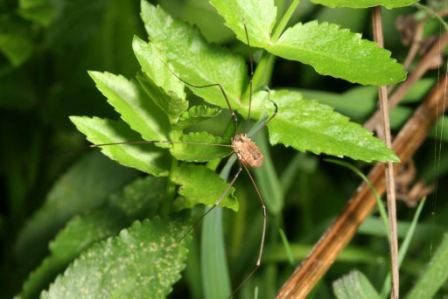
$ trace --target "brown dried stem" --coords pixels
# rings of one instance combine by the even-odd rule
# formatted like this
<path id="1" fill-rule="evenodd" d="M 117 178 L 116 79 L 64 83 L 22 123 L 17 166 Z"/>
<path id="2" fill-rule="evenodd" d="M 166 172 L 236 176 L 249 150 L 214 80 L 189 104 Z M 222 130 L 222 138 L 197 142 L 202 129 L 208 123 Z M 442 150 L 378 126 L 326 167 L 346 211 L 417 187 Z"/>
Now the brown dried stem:
<path id="1" fill-rule="evenodd" d="M 358 187 L 356 192 L 347 204 L 344 210 L 317 243 L 309 255 L 294 272 L 278 293 L 276 299 L 305 298 L 333 263 L 338 255 L 342 251 L 352 238 L 360 225 L 372 211 L 376 204 L 375 198 L 367 184 L 363 183 Z M 393 143 L 393 148 L 403 163 L 408 161 L 422 144 L 437 118 L 444 114 L 444 109 L 440 109 L 444 100 L 448 100 L 446 92 L 448 85 L 448 77 L 444 76 L 438 83 L 401 130 Z M 384 175 L 385 165 L 381 163 L 376 165 L 371 171 L 368 177 L 380 195 L 384 193 L 386 188 Z"/>

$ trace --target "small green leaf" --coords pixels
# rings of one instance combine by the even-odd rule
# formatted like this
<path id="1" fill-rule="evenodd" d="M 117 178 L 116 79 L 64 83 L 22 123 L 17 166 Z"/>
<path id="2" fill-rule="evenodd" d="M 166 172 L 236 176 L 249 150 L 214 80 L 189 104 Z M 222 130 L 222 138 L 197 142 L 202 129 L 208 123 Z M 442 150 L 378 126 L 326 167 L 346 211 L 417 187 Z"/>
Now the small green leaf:
<path id="1" fill-rule="evenodd" d="M 337 298 L 340 299 L 379 299 L 381 298 L 375 289 L 370 282 L 365 276 L 364 274 L 356 270 L 354 270 L 347 275 L 333 282 L 333 289 Z"/>
<path id="2" fill-rule="evenodd" d="M 245 32 L 244 25 L 246 26 L 249 38 L 249 42 L 251 46 L 260 47 L 264 48 L 268 45 L 271 39 L 271 33 L 276 20 L 276 14 L 277 10 L 273 0 L 211 0 L 210 2 L 216 9 L 221 16 L 223 16 L 226 21 L 226 25 L 236 33 L 238 39 L 247 44 L 247 38 Z"/>
<path id="3" fill-rule="evenodd" d="M 164 176 L 168 175 L 169 163 L 169 158 L 166 151 L 157 147 L 152 144 L 118 144 L 116 145 L 110 145 L 100 146 L 101 151 L 110 158 L 118 162 L 123 165 L 135 168 L 141 171 L 157 176 Z M 75 125 L 79 131 L 86 135 L 87 139 L 94 144 L 104 144 L 122 142 L 134 142 L 140 140 L 138 134 L 131 130 L 123 123 L 106 119 L 97 118 L 81 117 L 72 116 L 70 119 Z"/>
<path id="4" fill-rule="evenodd" d="M 352 82 L 367 85 L 375 85 L 379 86 L 391 84 L 399 82 L 406 78 L 406 74 L 402 66 L 389 56 L 392 54 L 387 50 L 378 47 L 376 43 L 362 39 L 360 34 L 355 34 L 346 29 L 342 29 L 335 24 L 325 23 L 320 24 L 315 21 L 303 24 L 300 23 L 286 30 L 277 41 L 266 49 L 272 53 L 281 57 L 311 65 L 318 73 L 343 79 Z"/>
<path id="5" fill-rule="evenodd" d="M 120 193 L 111 195 L 106 205 L 82 216 L 77 216 L 71 219 L 50 244 L 50 256 L 46 258 L 36 270 L 32 272 L 23 286 L 20 296 L 21 299 L 34 298 L 53 281 L 57 274 L 64 270 L 67 265 L 83 251 L 94 243 L 118 233 L 122 228 L 128 226 L 133 219 L 140 219 L 154 215 L 160 202 L 164 197 L 164 193 L 166 190 L 166 179 L 161 179 L 148 176 L 143 179 L 138 179 L 125 187 Z"/>
<path id="6" fill-rule="evenodd" d="M 199 204 L 203 204 L 207 206 L 212 206 L 221 196 L 225 196 L 221 205 L 236 211 L 238 210 L 238 202 L 234 194 L 234 187 L 230 188 L 229 192 L 225 193 L 229 186 L 226 181 L 219 177 L 216 173 L 202 165 L 185 164 L 181 164 L 173 170 L 171 177 L 172 181 L 181 186 L 178 193 L 184 197 L 176 203 L 179 208 L 189 208 Z"/>
<path id="7" fill-rule="evenodd" d="M 314 3 L 319 4 L 334 8 L 335 7 L 363 8 L 378 6 L 384 6 L 390 9 L 400 7 L 408 6 L 419 1 L 420 0 L 310 0 Z"/>
<path id="8" fill-rule="evenodd" d="M 134 130 L 140 133 L 145 140 L 167 140 L 167 135 L 168 121 L 165 116 L 160 110 L 145 94 L 138 85 L 122 76 L 105 72 L 105 73 L 90 71 L 89 74 L 95 82 L 97 87 L 121 116 L 124 121 Z"/>
<path id="9" fill-rule="evenodd" d="M 188 108 L 188 103 L 186 100 L 186 96 L 183 83 L 173 75 L 172 71 L 168 69 L 168 64 L 165 58 L 153 43 L 147 43 L 135 36 L 134 37 L 132 46 L 135 54 L 145 74 L 149 79 L 147 83 L 147 92 L 153 100 L 170 118 L 175 120 L 178 116 Z"/>
<path id="10" fill-rule="evenodd" d="M 205 162 L 216 159 L 220 159 L 231 154 L 232 150 L 230 146 L 230 141 L 218 136 L 215 136 L 203 131 L 201 132 L 193 132 L 182 135 L 179 141 L 183 143 L 174 143 L 170 151 L 175 158 L 179 160 L 191 162 Z"/>
<path id="11" fill-rule="evenodd" d="M 189 229 L 184 222 L 155 219 L 151 221 L 136 222 L 128 229 L 121 231 L 119 235 L 95 245 L 83 254 L 50 286 L 49 290 L 42 293 L 41 298 L 45 299 L 60 298 L 164 298 L 171 292 L 173 284 L 181 278 L 180 273 L 184 268 L 188 250 L 186 246 L 190 238 L 184 238 Z"/>
<path id="12" fill-rule="evenodd" d="M 180 128 L 185 128 L 196 124 L 202 121 L 218 116 L 222 109 L 205 105 L 195 105 L 190 108 L 186 111 L 181 114 L 177 123 L 176 122 L 176 126 Z"/>
<path id="13" fill-rule="evenodd" d="M 348 118 L 334 111 L 329 106 L 323 105 L 315 101 L 303 99 L 301 93 L 285 91 L 271 92 L 271 99 L 278 104 L 278 113 L 268 125 L 270 138 L 270 142 L 273 144 L 281 143 L 301 151 L 310 151 L 316 154 L 323 153 L 340 157 L 347 156 L 351 158 L 366 161 L 399 161 L 395 154 L 389 149 L 385 145 L 382 141 L 372 135 L 372 133 L 361 126 L 355 123 L 350 122 Z"/>
<path id="14" fill-rule="evenodd" d="M 4 54 L 9 61 L 10 61 L 12 65 L 17 66 L 21 64 L 27 60 L 31 56 L 33 49 L 33 45 L 30 31 L 25 21 L 24 21 L 19 18 L 14 18 L 4 14 L 0 16 L 0 52 Z"/>
<path id="15" fill-rule="evenodd" d="M 246 64 L 242 57 L 234 54 L 226 49 L 215 45 L 209 45 L 198 31 L 198 30 L 182 22 L 174 20 L 159 7 L 155 7 L 144 0 L 141 1 L 142 10 L 141 15 L 151 42 L 154 42 L 172 65 L 177 74 L 186 82 L 197 86 L 201 86 L 213 84 L 220 84 L 225 91 L 229 99 L 230 103 L 235 109 L 241 105 L 241 99 L 243 91 L 246 86 L 248 81 Z M 227 108 L 225 99 L 218 86 L 199 88 L 187 85 L 192 91 L 209 103 L 222 107 Z"/>
<path id="16" fill-rule="evenodd" d="M 433 298 L 441 287 L 445 284 L 448 278 L 448 269 L 446 266 L 448 262 L 448 236 L 446 233 L 431 260 L 428 264 L 424 272 L 422 273 L 417 282 L 409 293 L 406 297 L 408 299 Z"/>

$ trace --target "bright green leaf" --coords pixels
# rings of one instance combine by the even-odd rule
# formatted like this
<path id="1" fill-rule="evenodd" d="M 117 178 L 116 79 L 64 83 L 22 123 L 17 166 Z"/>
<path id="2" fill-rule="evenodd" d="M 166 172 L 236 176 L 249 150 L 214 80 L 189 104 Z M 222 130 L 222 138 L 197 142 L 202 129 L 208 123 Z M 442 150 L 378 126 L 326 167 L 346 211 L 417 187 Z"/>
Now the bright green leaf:
<path id="1" fill-rule="evenodd" d="M 110 158 L 118 162 L 123 165 L 135 168 L 141 171 L 157 176 L 164 176 L 168 175 L 169 158 L 166 151 L 157 147 L 152 144 L 118 144 L 110 145 L 100 146 L 101 151 Z M 71 116 L 70 119 L 75 125 L 79 131 L 86 135 L 87 139 L 94 144 L 104 144 L 122 142 L 134 142 L 140 140 L 138 134 L 129 129 L 125 124 L 107 119 Z"/>
<path id="2" fill-rule="evenodd" d="M 244 24 L 246 26 L 249 38 L 249 42 L 251 46 L 260 47 L 266 47 L 269 43 L 271 39 L 271 34 L 276 18 L 277 9 L 274 4 L 274 0 L 211 0 L 210 2 L 217 10 L 220 15 L 223 16 L 226 21 L 226 25 L 235 32 L 238 38 L 245 43 L 247 43 L 247 39 L 244 27 Z"/>
<path id="3" fill-rule="evenodd" d="M 167 128 L 169 128 L 168 121 L 163 113 L 159 109 L 145 94 L 137 84 L 120 75 L 116 75 L 106 72 L 104 73 L 91 71 L 89 74 L 95 82 L 97 87 L 121 116 L 124 121 L 134 130 L 140 133 L 145 140 L 156 140 L 158 141 L 167 139 Z"/>
<path id="4" fill-rule="evenodd" d="M 160 50 L 167 58 L 174 68 L 177 74 L 187 83 L 197 86 L 201 86 L 213 84 L 220 84 L 224 89 L 232 107 L 236 109 L 241 103 L 241 98 L 248 81 L 246 64 L 242 57 L 216 45 L 211 45 L 207 43 L 200 33 L 189 25 L 174 19 L 163 11 L 160 7 L 156 7 L 150 4 L 146 0 L 141 0 L 142 9 L 141 13 L 150 41 L 155 43 Z M 220 89 L 216 86 L 201 88 L 200 89 L 187 85 L 192 91 L 209 103 L 222 107 L 227 108 L 226 101 Z"/>
<path id="5" fill-rule="evenodd" d="M 267 50 L 274 54 L 284 58 L 301 62 L 312 66 L 318 73 L 343 79 L 352 82 L 367 85 L 386 85 L 400 82 L 406 78 L 406 74 L 402 66 L 389 56 L 392 54 L 387 50 L 378 47 L 376 43 L 362 39 L 360 34 L 355 34 L 346 29 L 342 29 L 335 24 L 325 23 L 320 24 L 315 21 L 303 24 L 299 23 L 285 31 L 277 42 L 273 43 Z"/>
<path id="6" fill-rule="evenodd" d="M 201 132 L 193 132 L 182 135 L 179 141 L 182 143 L 174 143 L 170 151 L 175 158 L 179 160 L 191 162 L 204 162 L 225 157 L 231 154 L 232 150 L 230 146 L 230 141 L 218 136 L 215 136 L 203 131 Z"/>
<path id="7" fill-rule="evenodd" d="M 221 111 L 219 108 L 209 106 L 205 105 L 195 105 L 190 108 L 186 111 L 180 115 L 178 122 L 176 124 L 177 127 L 182 128 L 188 127 L 196 124 L 202 121 L 218 116 Z"/>
<path id="8" fill-rule="evenodd" d="M 337 298 L 340 299 L 379 299 L 381 298 L 375 289 L 367 278 L 366 278 L 364 274 L 356 270 L 354 270 L 347 275 L 333 282 L 333 289 Z"/>
<path id="9" fill-rule="evenodd" d="M 146 84 L 143 86 L 152 99 L 170 118 L 175 120 L 178 116 L 188 108 L 188 103 L 186 100 L 186 96 L 183 83 L 173 75 L 172 71 L 168 69 L 168 65 L 164 57 L 153 43 L 147 43 L 136 37 L 134 37 L 132 46 L 135 54 L 145 74 L 150 80 L 145 80 Z"/>
<path id="10" fill-rule="evenodd" d="M 178 208 L 189 208 L 199 204 L 203 204 L 207 206 L 212 206 L 221 196 L 225 196 L 221 205 L 236 211 L 238 210 L 238 202 L 235 196 L 233 195 L 234 191 L 233 186 L 226 195 L 225 192 L 229 187 L 226 181 L 219 177 L 216 173 L 202 165 L 185 164 L 181 164 L 174 169 L 171 175 L 171 179 L 180 186 L 179 194 L 184 197 L 177 202 Z"/>
<path id="11" fill-rule="evenodd" d="M 128 229 L 121 231 L 119 235 L 95 245 L 83 254 L 50 286 L 49 290 L 42 293 L 41 298 L 45 299 L 58 298 L 164 298 L 171 292 L 173 284 L 181 278 L 180 273 L 184 268 L 188 250 L 186 246 L 189 238 L 184 238 L 189 228 L 184 222 L 169 220 L 156 219 L 151 221 L 136 222 Z"/>
<path id="12" fill-rule="evenodd" d="M 279 109 L 277 114 L 268 125 L 271 144 L 281 143 L 301 151 L 310 151 L 316 154 L 323 153 L 340 157 L 347 156 L 353 159 L 368 161 L 399 161 L 395 154 L 389 149 L 385 145 L 382 141 L 372 135 L 372 133 L 361 126 L 355 123 L 350 122 L 348 118 L 334 111 L 329 106 L 323 105 L 315 101 L 303 99 L 301 93 L 286 91 L 271 92 L 271 99 L 277 103 Z"/>
<path id="13" fill-rule="evenodd" d="M 140 219 L 151 216 L 157 211 L 157 207 L 164 197 L 164 193 L 166 190 L 166 179 L 162 179 L 148 176 L 143 179 L 138 179 L 126 186 L 122 192 L 112 195 L 105 206 L 99 208 L 88 214 L 71 219 L 50 244 L 50 256 L 46 258 L 38 268 L 30 274 L 22 289 L 20 296 L 21 299 L 34 298 L 39 294 L 42 289 L 46 288 L 53 279 L 74 259 L 84 250 L 95 242 L 118 233 L 124 227 L 128 226 L 133 219 Z"/>
<path id="14" fill-rule="evenodd" d="M 313 3 L 320 4 L 330 7 L 340 7 L 361 8 L 365 8 L 377 6 L 384 6 L 390 9 L 393 8 L 408 6 L 419 1 L 420 0 L 311 0 Z"/>

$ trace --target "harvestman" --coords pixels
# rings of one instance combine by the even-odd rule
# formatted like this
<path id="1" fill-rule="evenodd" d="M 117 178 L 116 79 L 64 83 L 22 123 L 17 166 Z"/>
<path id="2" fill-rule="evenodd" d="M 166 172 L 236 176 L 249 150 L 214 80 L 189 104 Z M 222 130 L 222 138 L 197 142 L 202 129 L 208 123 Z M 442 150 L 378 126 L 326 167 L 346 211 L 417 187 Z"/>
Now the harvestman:
<path id="1" fill-rule="evenodd" d="M 237 133 L 238 123 L 238 118 L 235 112 L 232 108 L 228 97 L 223 87 L 220 83 L 216 83 L 204 85 L 197 85 L 187 82 L 174 72 L 167 66 L 167 68 L 175 77 L 186 85 L 195 88 L 208 88 L 217 87 L 222 94 L 229 110 L 234 123 L 234 131 L 230 146 L 227 144 L 217 144 L 194 142 L 189 142 L 157 141 L 159 143 L 168 143 L 173 144 L 178 143 L 199 145 L 228 147 L 232 149 L 231 155 L 235 154 L 239 163 L 238 169 L 226 188 L 211 207 L 196 220 L 192 227 L 192 229 L 208 214 L 214 209 L 219 206 L 237 180 L 244 168 L 255 190 L 261 206 L 263 214 L 263 224 L 257 258 L 255 266 L 238 286 L 231 294 L 229 298 L 233 296 L 251 277 L 261 265 L 261 261 L 264 249 L 268 217 L 266 206 L 260 191 L 249 169 L 262 167 L 264 156 L 258 147 L 246 133 Z M 249 49 L 249 64 L 250 68 L 249 91 L 249 100 L 248 119 L 250 119 L 253 87 L 252 79 L 254 72 L 253 60 L 250 46 L 248 30 L 245 24 L 243 24 L 247 42 Z M 274 111 L 272 115 L 258 127 L 254 133 L 263 128 L 274 118 L 278 110 L 278 107 L 275 102 L 269 99 L 269 91 L 268 93 L 268 99 L 274 106 Z M 154 143 L 155 141 L 138 141 L 134 142 L 125 142 L 109 143 L 92 145 L 91 147 L 97 147 L 129 143 Z"/>

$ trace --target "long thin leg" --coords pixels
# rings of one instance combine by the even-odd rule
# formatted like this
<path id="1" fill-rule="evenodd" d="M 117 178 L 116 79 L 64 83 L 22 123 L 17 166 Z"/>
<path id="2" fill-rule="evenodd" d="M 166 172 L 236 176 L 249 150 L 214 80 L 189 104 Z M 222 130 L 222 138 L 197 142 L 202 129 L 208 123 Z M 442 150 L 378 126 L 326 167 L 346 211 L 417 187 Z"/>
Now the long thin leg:
<path id="1" fill-rule="evenodd" d="M 248 118 L 246 119 L 250 120 L 251 112 L 252 95 L 253 91 L 253 83 L 254 67 L 252 51 L 250 44 L 249 36 L 246 24 L 244 23 L 243 23 L 246 39 L 249 50 L 249 63 L 250 69 L 249 88 L 249 101 Z"/>
<path id="2" fill-rule="evenodd" d="M 238 291 L 251 277 L 257 270 L 260 266 L 262 257 L 263 256 L 267 225 L 268 217 L 266 206 L 262 197 L 261 193 L 258 188 L 252 175 L 246 166 L 243 163 L 243 166 L 250 179 L 251 182 L 257 194 L 260 204 L 262 208 L 263 218 L 263 225 L 258 254 L 255 266 L 242 282 L 238 286 L 232 293 L 229 298 L 233 297 Z"/>
<path id="3" fill-rule="evenodd" d="M 273 104 L 274 108 L 274 113 L 259 127 L 257 129 L 253 134 L 255 134 L 260 130 L 268 125 L 271 120 L 277 115 L 278 111 L 278 106 L 275 102 L 270 99 L 270 89 L 267 89 L 268 93 L 268 101 L 269 101 Z"/>
<path id="4" fill-rule="evenodd" d="M 218 198 L 213 205 L 194 222 L 191 227 L 188 231 L 182 238 L 181 240 L 185 238 L 188 234 L 190 234 L 193 229 L 202 221 L 204 217 L 221 204 L 221 203 L 227 194 L 233 186 L 241 173 L 244 167 L 240 166 L 237 172 L 232 179 L 224 191 Z"/>

